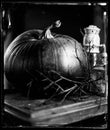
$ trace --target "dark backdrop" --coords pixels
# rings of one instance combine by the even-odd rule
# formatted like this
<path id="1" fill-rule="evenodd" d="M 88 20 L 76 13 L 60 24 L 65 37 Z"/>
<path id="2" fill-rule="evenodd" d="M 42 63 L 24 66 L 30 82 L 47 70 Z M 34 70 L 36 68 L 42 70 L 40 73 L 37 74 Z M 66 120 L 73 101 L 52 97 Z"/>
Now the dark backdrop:
<path id="1" fill-rule="evenodd" d="M 84 28 L 92 24 L 98 26 L 101 30 L 100 34 L 101 42 L 102 43 L 104 43 L 105 39 L 105 29 L 104 31 L 105 24 L 106 26 L 106 30 L 107 32 L 107 27 L 106 23 L 104 21 L 104 16 L 103 18 L 104 12 L 105 11 L 107 11 L 107 7 L 98 5 L 73 5 L 51 4 L 39 4 L 31 3 L 31 4 L 27 2 L 25 3 L 10 2 L 6 3 L 2 3 L 2 7 L 0 10 L 1 10 L 5 13 L 3 14 L 2 15 L 2 29 L 3 33 L 2 43 L 6 51 L 7 46 L 10 44 L 13 39 L 21 33 L 27 30 L 32 29 L 43 29 L 55 21 L 55 20 L 60 19 L 62 23 L 62 25 L 60 28 L 52 30 L 54 31 L 54 32 L 71 36 L 77 40 L 82 43 L 83 39 L 83 36 L 80 31 L 82 30 L 82 32 Z M 4 122 L 5 126 L 9 126 L 10 123 L 11 125 L 10 121 L 15 122 L 16 122 L 15 119 L 9 120 L 7 114 L 4 119 L 6 120 Z M 96 120 L 87 120 L 89 121 L 84 123 L 86 123 L 86 127 L 87 126 L 91 125 L 89 123 L 95 122 L 95 124 L 100 124 L 99 122 L 97 123 Z M 9 16 L 10 18 L 11 25 L 9 28 Z M 104 120 L 103 123 L 100 121 L 102 125 L 106 123 L 105 122 Z M 78 122 L 79 126 L 81 126 L 80 122 L 79 124 Z M 99 120 L 99 119 L 97 120 L 98 122 Z"/>
<path id="2" fill-rule="evenodd" d="M 3 5 L 3 9 L 8 13 L 9 13 L 11 20 L 11 28 L 10 32 L 14 33 L 13 34 L 11 39 L 10 42 L 18 35 L 23 32 L 30 29 L 43 29 L 48 26 L 56 20 L 61 20 L 62 24 L 62 25 L 60 28 L 52 30 L 54 31 L 54 32 L 71 36 L 77 40 L 82 43 L 83 39 L 83 34 L 82 36 L 81 31 L 82 29 L 82 33 L 84 28 L 90 25 L 94 25 L 98 26 L 101 30 L 100 34 L 101 42 L 102 44 L 104 41 L 104 21 L 103 14 L 106 9 L 104 6 L 96 5 L 74 5 L 68 4 L 70 5 L 60 4 L 49 4 L 23 3 L 4 3 Z M 4 29 L 7 29 L 7 23 L 6 25 L 7 20 L 5 20 L 7 18 L 4 18 Z"/>

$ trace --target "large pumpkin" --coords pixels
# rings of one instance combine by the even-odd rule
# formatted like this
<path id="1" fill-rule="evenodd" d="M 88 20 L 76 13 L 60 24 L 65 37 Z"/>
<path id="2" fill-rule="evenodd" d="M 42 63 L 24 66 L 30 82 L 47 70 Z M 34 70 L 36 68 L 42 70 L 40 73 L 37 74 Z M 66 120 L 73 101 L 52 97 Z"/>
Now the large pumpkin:
<path id="1" fill-rule="evenodd" d="M 48 71 L 53 70 L 64 76 L 69 78 L 73 80 L 76 80 L 80 78 L 85 78 L 87 75 L 87 59 L 86 54 L 83 49 L 83 48 L 80 43 L 71 37 L 66 35 L 57 34 L 53 34 L 50 30 L 54 27 L 58 27 L 61 25 L 60 21 L 57 21 L 46 29 L 44 31 L 40 30 L 30 30 L 23 33 L 16 38 L 15 39 L 9 46 L 6 51 L 4 55 L 4 68 L 6 77 L 10 83 L 14 84 L 16 86 L 14 87 L 19 86 L 23 84 L 27 84 L 30 80 L 32 78 L 30 74 L 32 69 L 33 70 L 38 70 L 38 71 L 43 73 L 48 76 Z"/>

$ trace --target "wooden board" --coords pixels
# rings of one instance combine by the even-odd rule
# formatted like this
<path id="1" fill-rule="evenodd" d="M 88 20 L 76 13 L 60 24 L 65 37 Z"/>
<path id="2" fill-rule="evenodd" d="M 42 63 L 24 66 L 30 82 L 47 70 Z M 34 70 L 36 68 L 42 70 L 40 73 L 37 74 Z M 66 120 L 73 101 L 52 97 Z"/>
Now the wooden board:
<path id="1" fill-rule="evenodd" d="M 23 120 L 30 122 L 32 125 L 33 126 L 56 126 L 68 124 L 80 121 L 84 119 L 90 118 L 95 116 L 107 113 L 107 99 L 104 97 L 99 97 L 97 96 L 86 98 L 80 101 L 76 102 L 68 100 L 65 100 L 62 104 L 60 101 L 54 102 L 56 101 L 52 101 L 45 103 L 45 99 L 35 100 L 29 100 L 25 98 L 18 94 L 13 94 L 5 96 L 4 106 L 4 110 L 9 113 Z"/>

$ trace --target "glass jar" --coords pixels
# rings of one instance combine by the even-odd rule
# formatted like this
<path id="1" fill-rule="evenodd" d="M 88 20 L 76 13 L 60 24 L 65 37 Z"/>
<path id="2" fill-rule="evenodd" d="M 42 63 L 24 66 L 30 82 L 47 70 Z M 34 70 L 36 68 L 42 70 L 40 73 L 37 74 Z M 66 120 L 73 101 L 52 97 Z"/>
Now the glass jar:
<path id="1" fill-rule="evenodd" d="M 84 36 L 83 40 L 83 44 L 86 48 L 86 51 L 92 53 L 99 53 L 100 39 L 99 34 L 100 30 L 97 26 L 91 25 L 90 25 L 86 28 L 84 28 L 85 35 Z"/>

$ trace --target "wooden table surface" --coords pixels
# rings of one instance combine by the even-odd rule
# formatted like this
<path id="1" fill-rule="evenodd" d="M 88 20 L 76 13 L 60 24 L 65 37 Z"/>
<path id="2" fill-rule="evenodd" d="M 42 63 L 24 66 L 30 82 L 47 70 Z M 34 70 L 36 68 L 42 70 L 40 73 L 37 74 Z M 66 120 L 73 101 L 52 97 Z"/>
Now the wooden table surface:
<path id="1" fill-rule="evenodd" d="M 5 96 L 4 105 L 4 111 L 13 116 L 23 121 L 24 122 L 28 122 L 31 126 L 42 127 L 54 127 L 67 125 L 72 123 L 76 123 L 80 121 L 98 116 L 100 116 L 104 114 L 107 114 L 107 100 L 105 97 L 101 97 L 95 96 L 82 99 L 79 101 L 75 102 L 71 100 L 66 100 L 62 103 L 59 101 L 53 101 L 45 102 L 45 99 L 33 100 L 29 100 L 23 97 L 19 94 L 9 94 Z"/>

